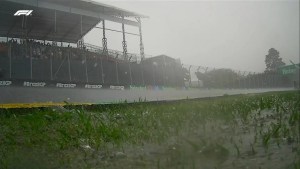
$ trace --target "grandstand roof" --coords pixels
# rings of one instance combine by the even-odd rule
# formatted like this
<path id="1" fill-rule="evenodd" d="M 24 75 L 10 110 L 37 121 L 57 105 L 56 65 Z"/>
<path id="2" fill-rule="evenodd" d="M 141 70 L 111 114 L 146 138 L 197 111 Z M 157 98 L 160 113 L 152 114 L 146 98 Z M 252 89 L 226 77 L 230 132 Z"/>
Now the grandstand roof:
<path id="1" fill-rule="evenodd" d="M 89 0 L 0 0 L 0 36 L 5 37 L 10 37 L 21 38 L 26 36 L 32 39 L 47 40 L 67 42 L 75 43 L 98 23 L 102 20 L 107 20 L 134 26 L 139 26 L 139 23 L 135 20 L 129 18 L 145 18 L 146 16 L 125 10 Z M 19 16 L 14 16 L 15 12 L 22 9 L 25 10 L 33 10 L 32 15 L 27 17 Z"/>

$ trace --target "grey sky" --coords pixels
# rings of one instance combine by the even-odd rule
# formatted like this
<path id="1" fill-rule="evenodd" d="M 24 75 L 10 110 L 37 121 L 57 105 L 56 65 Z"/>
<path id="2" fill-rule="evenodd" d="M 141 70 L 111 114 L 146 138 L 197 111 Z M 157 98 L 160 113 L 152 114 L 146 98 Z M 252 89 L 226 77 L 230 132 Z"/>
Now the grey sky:
<path id="1" fill-rule="evenodd" d="M 221 68 L 222 67 L 250 71 L 262 72 L 265 68 L 264 60 L 269 48 L 273 47 L 279 51 L 280 55 L 287 64 L 290 64 L 289 60 L 299 63 L 299 1 L 193 1 L 97 1 L 150 16 L 142 21 L 143 35 L 146 55 L 156 55 L 165 54 L 172 57 L 181 59 L 182 63 L 187 64 L 197 65 Z M 113 49 L 122 50 L 122 35 L 118 33 L 113 33 L 109 32 L 107 36 L 108 40 L 108 48 Z M 93 29 L 85 38 L 86 42 L 101 46 L 101 30 Z M 139 37 L 127 35 L 129 53 L 139 53 Z M 107 23 L 107 27 L 121 30 L 121 24 Z M 127 26 L 126 31 L 138 33 L 138 28 Z"/>

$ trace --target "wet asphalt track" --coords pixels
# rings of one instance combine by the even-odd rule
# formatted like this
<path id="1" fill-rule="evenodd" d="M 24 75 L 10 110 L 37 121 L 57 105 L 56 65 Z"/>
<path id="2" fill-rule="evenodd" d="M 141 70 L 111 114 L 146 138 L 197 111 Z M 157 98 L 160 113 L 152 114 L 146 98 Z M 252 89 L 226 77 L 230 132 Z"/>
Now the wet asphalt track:
<path id="1" fill-rule="evenodd" d="M 201 98 L 208 97 L 221 96 L 225 94 L 232 95 L 236 94 L 259 93 L 271 91 L 275 91 L 294 90 L 291 88 L 284 88 L 262 89 L 197 89 L 183 90 L 169 89 L 156 91 L 152 90 L 122 90 L 100 89 L 85 89 L 77 88 L 73 89 L 51 88 L 18 87 L 0 87 L 0 104 L 17 103 L 32 103 L 55 102 L 61 102 L 66 101 L 72 103 L 108 103 L 124 101 L 132 102 L 137 101 L 140 99 L 149 101 L 170 100 L 176 100 L 190 98 Z"/>

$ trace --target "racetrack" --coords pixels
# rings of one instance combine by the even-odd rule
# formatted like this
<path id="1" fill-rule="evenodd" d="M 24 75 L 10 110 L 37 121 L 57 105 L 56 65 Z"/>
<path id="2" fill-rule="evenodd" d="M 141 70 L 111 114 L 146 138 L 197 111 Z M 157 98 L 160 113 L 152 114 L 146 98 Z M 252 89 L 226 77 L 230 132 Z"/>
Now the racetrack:
<path id="1" fill-rule="evenodd" d="M 53 88 L 46 88 L 24 87 L 0 87 L 0 104 L 12 104 L 43 103 L 61 103 L 65 101 L 72 103 L 81 103 L 96 104 L 111 103 L 122 102 L 126 100 L 127 102 L 142 101 L 146 100 L 149 101 L 174 100 L 177 100 L 189 98 L 199 98 L 221 96 L 226 94 L 230 95 L 239 94 L 256 93 L 260 93 L 272 91 L 279 91 L 294 90 L 291 88 L 285 88 L 243 89 L 199 89 L 179 90 L 175 89 L 153 90 L 140 90 L 142 89 L 124 90 L 100 89 L 91 89 L 75 88 L 71 89 Z"/>

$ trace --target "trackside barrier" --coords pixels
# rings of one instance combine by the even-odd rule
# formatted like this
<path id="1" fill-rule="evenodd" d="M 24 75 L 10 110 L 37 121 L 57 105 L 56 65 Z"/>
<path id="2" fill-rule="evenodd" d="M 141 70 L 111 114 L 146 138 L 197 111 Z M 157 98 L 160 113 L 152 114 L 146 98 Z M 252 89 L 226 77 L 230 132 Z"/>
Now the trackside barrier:
<path id="1" fill-rule="evenodd" d="M 24 80 L 1 80 L 0 83 L 0 87 L 8 87 L 12 86 L 13 87 L 29 87 L 42 88 L 46 87 L 59 88 L 75 88 L 96 89 L 103 89 L 122 90 L 126 90 L 124 89 L 133 90 L 152 90 L 156 91 L 167 90 L 185 90 L 189 88 L 184 87 L 174 87 L 154 86 L 149 86 L 151 85 L 145 86 L 141 86 L 127 85 L 129 86 L 123 85 L 109 85 L 85 83 L 70 83 L 66 82 L 50 81 L 44 81 Z"/>

